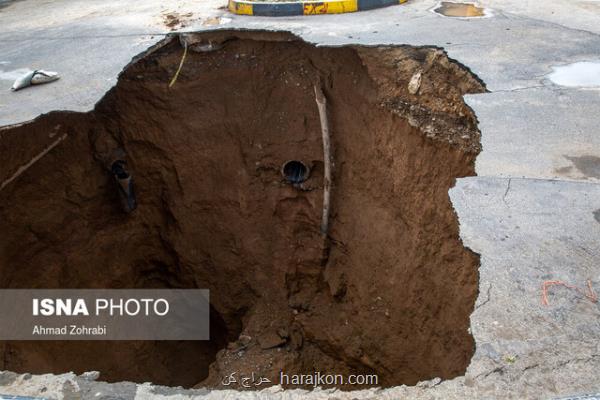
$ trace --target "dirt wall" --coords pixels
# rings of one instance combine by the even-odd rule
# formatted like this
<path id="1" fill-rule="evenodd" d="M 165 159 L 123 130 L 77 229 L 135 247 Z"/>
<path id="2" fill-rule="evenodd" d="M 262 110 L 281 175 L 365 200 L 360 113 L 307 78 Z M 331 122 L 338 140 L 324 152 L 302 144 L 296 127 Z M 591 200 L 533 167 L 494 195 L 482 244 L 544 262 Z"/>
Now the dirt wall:
<path id="1" fill-rule="evenodd" d="M 210 289 L 213 315 L 210 342 L 93 343 L 89 342 L 5 342 L 0 368 L 26 372 L 101 371 L 103 379 L 145 381 L 174 385 L 221 385 L 222 378 L 231 372 L 263 374 L 276 382 L 280 372 L 377 373 L 380 385 L 412 384 L 431 377 L 449 378 L 463 374 L 475 347 L 467 330 L 477 291 L 478 256 L 463 247 L 448 192 L 457 177 L 472 175 L 480 141 L 475 117 L 462 100 L 462 94 L 485 90 L 476 78 L 438 49 L 401 47 L 316 47 L 286 34 L 223 32 L 188 36 L 189 50 L 177 81 L 169 88 L 184 51 L 178 39 L 127 67 L 114 87 L 89 114 L 53 113 L 28 124 L 0 132 L 2 154 L 22 154 L 1 159 L 6 171 L 15 171 L 35 141 L 50 133 L 67 137 L 0 191 L 0 283 L 2 287 L 77 288 L 197 287 Z M 320 81 L 328 101 L 333 151 L 332 210 L 329 235 L 324 238 L 319 231 L 323 191 L 323 149 L 313 85 Z M 105 162 L 116 148 L 123 148 L 135 183 L 138 207 L 132 214 L 124 214 Z M 281 177 L 281 166 L 288 160 L 300 160 L 312 169 L 308 181 L 293 187 Z M 422 76 L 415 93 L 414 74 Z"/>

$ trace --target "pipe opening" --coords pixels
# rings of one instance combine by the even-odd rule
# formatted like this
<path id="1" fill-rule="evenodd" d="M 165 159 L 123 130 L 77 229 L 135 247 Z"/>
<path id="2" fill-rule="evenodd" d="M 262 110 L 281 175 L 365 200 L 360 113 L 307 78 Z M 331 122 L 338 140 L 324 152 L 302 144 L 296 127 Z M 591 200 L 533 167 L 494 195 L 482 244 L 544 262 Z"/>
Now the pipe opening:
<path id="1" fill-rule="evenodd" d="M 307 180 L 310 174 L 310 169 L 303 163 L 300 161 L 292 160 L 285 163 L 282 168 L 282 173 L 287 182 L 294 184 L 298 184 L 303 182 Z"/>

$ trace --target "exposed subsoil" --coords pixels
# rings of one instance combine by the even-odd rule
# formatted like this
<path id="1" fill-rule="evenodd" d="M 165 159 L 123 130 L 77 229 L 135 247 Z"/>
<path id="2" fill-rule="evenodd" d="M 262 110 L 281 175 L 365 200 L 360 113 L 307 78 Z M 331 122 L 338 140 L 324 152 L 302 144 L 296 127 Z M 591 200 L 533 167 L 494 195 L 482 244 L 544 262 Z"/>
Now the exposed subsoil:
<path id="1" fill-rule="evenodd" d="M 158 384 L 221 387 L 223 378 L 232 372 L 261 375 L 278 384 L 279 373 L 377 373 L 381 387 L 408 384 L 435 377 L 447 379 L 463 374 L 475 349 L 468 327 L 477 292 L 479 258 L 460 243 L 457 219 L 447 194 L 457 178 L 474 174 L 474 160 L 480 148 L 475 116 L 462 100 L 463 94 L 485 91 L 483 86 L 471 73 L 436 48 L 346 46 L 339 48 L 316 47 L 284 33 L 222 31 L 187 36 L 189 50 L 177 82 L 168 89 L 184 51 L 176 37 L 132 64 L 121 75 L 117 84 L 89 114 L 55 112 L 23 126 L 0 130 L 0 179 L 2 183 L 51 143 L 66 134 L 65 139 L 0 191 L 0 286 L 6 288 L 99 288 L 194 287 L 210 289 L 212 307 L 211 342 L 5 342 L 0 345 L 0 369 L 31 373 L 100 370 L 102 380 L 151 381 Z M 330 230 L 325 241 L 320 231 L 323 195 L 323 144 L 313 85 L 320 79 L 327 99 L 334 162 Z M 105 161 L 118 146 L 124 149 L 136 185 L 138 208 L 130 214 L 122 212 L 115 183 L 105 167 Z M 282 178 L 281 167 L 288 160 L 298 160 L 310 167 L 310 179 L 294 187 Z"/>

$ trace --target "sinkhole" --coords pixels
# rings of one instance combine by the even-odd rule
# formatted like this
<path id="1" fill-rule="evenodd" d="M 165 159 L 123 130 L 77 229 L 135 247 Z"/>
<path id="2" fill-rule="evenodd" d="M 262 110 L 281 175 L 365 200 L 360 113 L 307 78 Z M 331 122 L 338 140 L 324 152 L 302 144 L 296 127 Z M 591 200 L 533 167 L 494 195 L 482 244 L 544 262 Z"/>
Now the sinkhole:
<path id="1" fill-rule="evenodd" d="M 409 385 L 434 377 L 447 379 L 464 374 L 475 349 L 468 327 L 478 288 L 478 256 L 463 246 L 448 192 L 458 177 L 474 175 L 474 161 L 480 149 L 476 117 L 463 101 L 463 94 L 484 92 L 484 85 L 468 70 L 434 47 L 380 46 L 317 47 L 287 33 L 252 31 L 217 31 L 168 38 L 133 61 L 121 74 L 117 83 L 90 113 L 53 112 L 24 125 L 0 129 L 0 233 L 0 285 L 4 288 L 209 288 L 211 303 L 211 341 L 173 342 L 0 342 L 0 368 L 17 372 L 46 373 L 101 371 L 100 380 L 147 382 L 188 387 L 223 387 L 223 378 L 233 373 L 263 375 L 276 384 L 281 370 L 289 374 L 377 374 L 377 386 Z M 316 93 L 323 91 L 329 128 L 331 172 L 328 232 L 321 233 L 326 173 L 323 132 Z M 124 212 L 117 186 L 105 164 L 117 148 L 126 156 L 116 172 L 135 183 L 135 211 Z M 289 183 L 302 183 L 302 191 Z"/>

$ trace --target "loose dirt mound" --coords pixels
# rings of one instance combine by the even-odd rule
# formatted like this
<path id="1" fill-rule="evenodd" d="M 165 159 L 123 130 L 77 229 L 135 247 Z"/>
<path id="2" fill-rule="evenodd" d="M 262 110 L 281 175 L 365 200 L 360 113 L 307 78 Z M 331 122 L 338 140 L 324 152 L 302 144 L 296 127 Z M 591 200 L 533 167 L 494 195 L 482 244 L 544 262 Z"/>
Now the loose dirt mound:
<path id="1" fill-rule="evenodd" d="M 211 289 L 212 316 L 211 342 L 4 342 L 0 368 L 23 372 L 101 371 L 103 379 L 144 381 L 172 385 L 221 385 L 222 378 L 232 372 L 263 375 L 278 383 L 279 372 L 308 374 L 317 371 L 342 374 L 376 373 L 382 386 L 409 384 L 431 377 L 451 378 L 464 373 L 475 346 L 467 330 L 477 291 L 478 257 L 462 246 L 448 192 L 457 177 L 472 175 L 480 141 L 474 116 L 461 99 L 467 93 L 485 90 L 471 74 L 438 49 L 402 47 L 316 47 L 289 35 L 261 32 L 218 32 L 187 37 L 193 42 L 175 86 L 167 88 L 184 52 L 176 39 L 126 68 L 117 85 L 89 114 L 53 113 L 24 126 L 0 131 L 0 179 L 4 181 L 56 138 L 67 135 L 63 141 L 0 192 L 0 286 L 7 288 L 91 288 L 196 287 Z M 328 101 L 334 164 L 329 240 L 324 241 L 319 231 L 322 209 L 323 155 L 321 133 L 313 86 L 320 78 Z M 128 216 L 121 211 L 115 185 L 104 166 L 105 158 L 117 147 L 125 149 L 136 184 L 138 209 Z M 311 168 L 309 180 L 295 188 L 283 180 L 280 167 L 288 160 L 298 160 Z"/>

